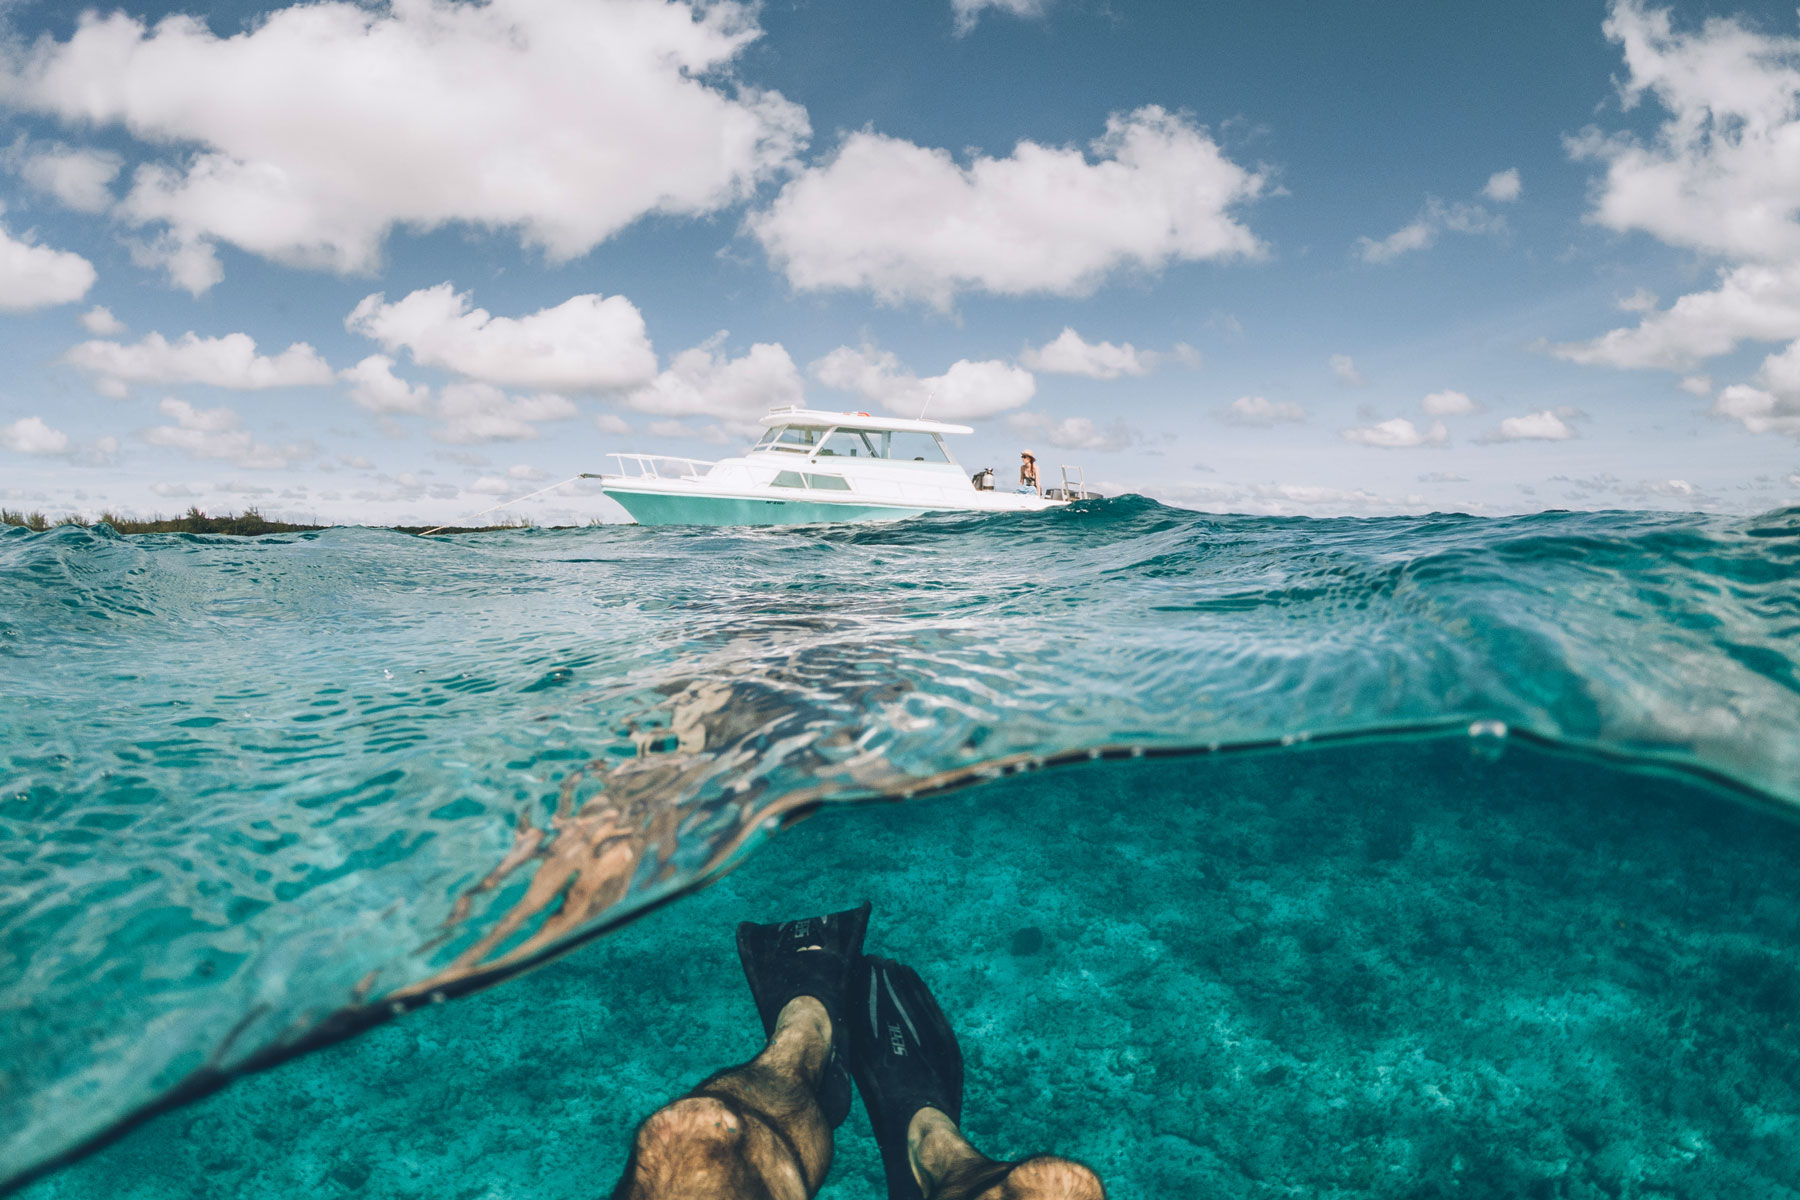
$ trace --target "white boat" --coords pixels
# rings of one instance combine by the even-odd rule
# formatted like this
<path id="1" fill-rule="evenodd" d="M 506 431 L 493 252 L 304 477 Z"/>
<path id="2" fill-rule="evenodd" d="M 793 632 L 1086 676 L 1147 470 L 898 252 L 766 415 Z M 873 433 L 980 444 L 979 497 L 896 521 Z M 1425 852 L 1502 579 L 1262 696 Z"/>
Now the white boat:
<path id="1" fill-rule="evenodd" d="M 937 511 L 1001 512 L 1038 511 L 1092 497 L 1078 467 L 1062 467 L 1062 488 L 1047 488 L 1044 495 L 996 489 L 992 469 L 966 474 L 944 443 L 944 437 L 973 433 L 970 427 L 933 421 L 877 417 L 865 412 L 835 412 L 790 407 L 774 409 L 760 420 L 766 432 L 740 456 L 711 462 L 663 455 L 618 453 L 619 472 L 589 475 L 641 525 L 763 525 L 899 519 Z"/>

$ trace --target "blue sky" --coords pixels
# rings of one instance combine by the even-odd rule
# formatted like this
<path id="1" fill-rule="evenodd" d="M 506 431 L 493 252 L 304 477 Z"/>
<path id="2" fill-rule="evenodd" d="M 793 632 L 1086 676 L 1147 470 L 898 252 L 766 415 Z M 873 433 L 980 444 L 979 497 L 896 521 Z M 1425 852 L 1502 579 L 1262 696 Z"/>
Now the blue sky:
<path id="1" fill-rule="evenodd" d="M 1762 510 L 1800 498 L 1800 21 L 1783 5 L 1528 3 L 1509 6 L 1134 3 L 1129 0 L 814 0 L 758 6 L 626 0 L 71 6 L 20 0 L 2 7 L 0 203 L 0 503 L 48 512 L 236 510 L 345 522 L 449 521 L 637 450 L 712 458 L 732 452 L 770 402 L 931 414 L 975 424 L 958 457 L 1009 471 L 1023 445 L 1107 488 L 1215 510 L 1317 514 L 1632 507 Z M 545 522 L 619 515 L 605 500 L 572 486 L 517 510 Z"/>

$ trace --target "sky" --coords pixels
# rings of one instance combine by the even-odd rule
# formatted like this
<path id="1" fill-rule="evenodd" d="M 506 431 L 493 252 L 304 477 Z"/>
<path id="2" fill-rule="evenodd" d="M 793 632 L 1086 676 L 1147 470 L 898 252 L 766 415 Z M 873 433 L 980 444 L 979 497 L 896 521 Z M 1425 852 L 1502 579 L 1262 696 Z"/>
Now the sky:
<path id="1" fill-rule="evenodd" d="M 0 0 L 0 505 L 49 514 L 232 512 L 341 523 L 451 523 L 638 451 L 714 459 L 738 452 L 774 404 L 929 416 L 975 427 L 951 446 L 963 465 L 1013 475 L 1021 448 L 1034 449 L 1050 483 L 1077 467 L 1091 486 L 1211 511 L 1324 515 L 1627 508 L 1751 512 L 1800 503 L 1800 17 L 1790 5 L 1527 0 L 1508 5 L 1130 0 L 716 0 L 420 0 L 76 6 L 57 0 Z M 580 481 L 503 511 L 546 523 L 623 519 L 619 508 Z"/>

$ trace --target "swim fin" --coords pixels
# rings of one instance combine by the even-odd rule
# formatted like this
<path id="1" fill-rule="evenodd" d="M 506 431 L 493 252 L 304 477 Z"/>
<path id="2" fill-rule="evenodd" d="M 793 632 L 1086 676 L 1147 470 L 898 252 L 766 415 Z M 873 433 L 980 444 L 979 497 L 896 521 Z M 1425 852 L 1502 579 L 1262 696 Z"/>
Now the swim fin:
<path id="1" fill-rule="evenodd" d="M 913 1173 L 908 1145 L 910 1119 L 923 1107 L 936 1108 L 960 1125 L 964 1075 L 963 1059 L 955 1035 L 927 986 L 914 970 L 894 960 L 869 955 L 860 971 L 851 1031 L 852 1069 L 876 1136 L 887 1177 L 890 1200 L 923 1200 L 923 1193 Z"/>
<path id="2" fill-rule="evenodd" d="M 781 1009 L 796 996 L 813 996 L 823 1005 L 832 1024 L 832 1048 L 818 1089 L 818 1101 L 830 1127 L 839 1126 L 848 1114 L 852 1087 L 847 1067 L 849 1035 L 845 1001 L 861 956 L 862 944 L 872 905 L 866 902 L 857 909 L 763 926 L 748 922 L 738 925 L 736 946 L 766 1034 L 771 1035 Z"/>

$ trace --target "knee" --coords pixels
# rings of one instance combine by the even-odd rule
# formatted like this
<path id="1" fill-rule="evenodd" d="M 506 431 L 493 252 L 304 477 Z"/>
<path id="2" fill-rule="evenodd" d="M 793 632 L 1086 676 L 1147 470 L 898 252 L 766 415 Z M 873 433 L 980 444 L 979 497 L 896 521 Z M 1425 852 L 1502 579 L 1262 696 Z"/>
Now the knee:
<path id="1" fill-rule="evenodd" d="M 735 1174 L 742 1157 L 746 1134 L 743 1115 L 714 1097 L 688 1097 L 660 1109 L 644 1121 L 635 1135 L 630 1173 L 645 1194 L 682 1194 L 684 1188 L 701 1180 L 712 1181 Z"/>
<path id="2" fill-rule="evenodd" d="M 1000 1200 L 1105 1200 L 1105 1191 L 1097 1175 L 1087 1167 L 1070 1160 L 1049 1156 L 1039 1156 L 1019 1162 L 1005 1179 L 999 1193 Z"/>

